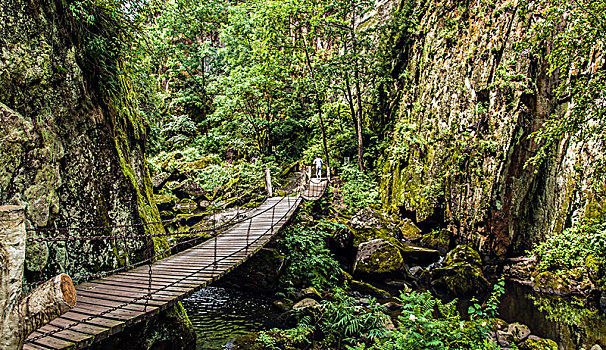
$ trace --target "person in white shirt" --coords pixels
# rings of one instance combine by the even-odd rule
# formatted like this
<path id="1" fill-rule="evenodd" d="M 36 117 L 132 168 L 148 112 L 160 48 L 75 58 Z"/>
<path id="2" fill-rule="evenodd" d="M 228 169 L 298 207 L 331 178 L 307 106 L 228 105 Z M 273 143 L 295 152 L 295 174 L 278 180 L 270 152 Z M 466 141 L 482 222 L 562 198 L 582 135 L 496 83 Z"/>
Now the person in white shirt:
<path id="1" fill-rule="evenodd" d="M 316 177 L 320 178 L 321 176 L 321 170 L 323 162 L 318 156 L 316 156 L 313 162 L 313 166 L 314 164 L 316 168 Z"/>

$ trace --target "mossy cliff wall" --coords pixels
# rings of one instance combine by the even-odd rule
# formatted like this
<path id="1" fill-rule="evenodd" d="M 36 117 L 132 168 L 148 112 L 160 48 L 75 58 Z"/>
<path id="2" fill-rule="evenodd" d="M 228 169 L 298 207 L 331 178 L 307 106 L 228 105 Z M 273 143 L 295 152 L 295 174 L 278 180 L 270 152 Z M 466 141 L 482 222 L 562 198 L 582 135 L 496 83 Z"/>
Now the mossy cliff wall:
<path id="1" fill-rule="evenodd" d="M 408 34 L 396 33 L 392 72 L 397 81 L 394 91 L 396 110 L 391 111 L 395 117 L 395 127 L 390 136 L 393 140 L 381 161 L 382 168 L 381 193 L 383 205 L 391 210 L 414 215 L 418 221 L 444 222 L 459 240 L 476 243 L 486 256 L 497 257 L 521 253 L 535 242 L 592 211 L 596 206 L 587 181 L 579 175 L 591 173 L 591 161 L 601 152 L 594 147 L 564 138 L 552 151 L 553 158 L 543 163 L 539 168 L 525 167 L 527 160 L 536 154 L 538 147 L 529 137 L 553 113 L 566 113 L 567 103 L 557 103 L 553 91 L 559 82 L 557 76 L 548 75 L 545 59 L 516 51 L 514 47 L 529 31 L 529 16 L 522 17 L 520 10 L 523 6 L 538 14 L 540 2 L 497 1 L 491 2 L 430 1 L 417 3 L 414 18 L 419 23 Z M 404 6 L 407 1 L 395 5 Z"/>
<path id="2" fill-rule="evenodd" d="M 142 119 L 127 106 L 129 86 L 126 78 L 121 78 L 123 94 L 113 102 L 106 99 L 83 62 L 91 59 L 83 56 L 77 28 L 65 1 L 17 0 L 0 0 L 0 144 L 0 203 L 24 205 L 29 229 L 64 227 L 79 227 L 134 224 L 158 219 L 158 212 L 151 199 L 151 184 L 144 156 L 144 125 Z M 57 272 L 67 272 L 77 281 L 96 271 L 118 267 L 128 260 L 140 258 L 148 243 L 144 241 L 117 242 L 105 240 L 63 243 L 28 243 L 26 275 L 30 280 L 47 277 Z M 70 230 L 69 235 L 133 234 L 163 229 L 160 225 L 124 229 L 102 230 Z M 29 231 L 29 235 L 56 236 L 56 231 L 37 233 Z"/>

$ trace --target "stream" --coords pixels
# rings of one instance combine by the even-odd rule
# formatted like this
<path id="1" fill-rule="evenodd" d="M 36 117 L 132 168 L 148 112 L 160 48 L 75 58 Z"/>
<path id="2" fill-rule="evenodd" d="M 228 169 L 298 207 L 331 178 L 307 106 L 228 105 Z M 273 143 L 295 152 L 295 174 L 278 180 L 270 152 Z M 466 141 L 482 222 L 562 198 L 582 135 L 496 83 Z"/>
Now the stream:
<path id="1" fill-rule="evenodd" d="M 499 306 L 500 318 L 508 322 L 518 322 L 526 324 L 534 334 L 540 337 L 552 339 L 558 343 L 561 350 L 578 350 L 582 349 L 589 350 L 596 344 L 606 347 L 606 315 L 598 313 L 596 305 L 587 306 L 588 300 L 581 298 L 570 297 L 548 296 L 535 292 L 529 287 L 508 281 L 505 290 L 505 294 L 502 298 Z"/>
<path id="2" fill-rule="evenodd" d="M 588 350 L 595 344 L 606 347 L 606 316 L 587 308 L 583 299 L 544 296 L 535 292 L 531 288 L 514 283 L 506 283 L 506 290 L 499 307 L 500 317 L 508 322 L 518 322 L 526 324 L 535 335 L 555 340 L 560 346 L 560 350 Z M 230 349 L 229 345 L 234 338 L 251 333 L 280 327 L 278 318 L 280 313 L 273 308 L 271 298 L 238 290 L 218 287 L 208 287 L 196 293 L 183 302 L 197 335 L 195 350 L 215 350 Z"/>
<path id="3" fill-rule="evenodd" d="M 192 323 L 197 336 L 195 350 L 213 350 L 230 348 L 229 343 L 234 338 L 251 333 L 278 327 L 278 317 L 280 313 L 274 310 L 271 299 L 257 294 L 219 287 L 206 287 L 183 301 L 184 306 Z"/>

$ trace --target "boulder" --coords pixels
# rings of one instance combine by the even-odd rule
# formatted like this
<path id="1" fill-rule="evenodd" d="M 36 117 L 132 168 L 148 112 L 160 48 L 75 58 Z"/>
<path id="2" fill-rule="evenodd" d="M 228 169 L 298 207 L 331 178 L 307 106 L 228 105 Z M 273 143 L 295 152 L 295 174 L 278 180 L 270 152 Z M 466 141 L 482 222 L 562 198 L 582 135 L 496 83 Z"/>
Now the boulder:
<path id="1" fill-rule="evenodd" d="M 440 253 L 445 254 L 449 249 L 451 245 L 452 237 L 453 236 L 451 232 L 445 229 L 435 230 L 427 234 L 423 235 L 420 242 L 423 246 L 438 250 Z"/>
<path id="2" fill-rule="evenodd" d="M 458 245 L 447 254 L 444 260 L 443 265 L 453 265 L 457 263 L 468 263 L 472 265 L 480 267 L 482 265 L 482 261 L 480 256 L 478 252 L 470 245 Z"/>
<path id="3" fill-rule="evenodd" d="M 290 310 L 290 307 L 288 302 L 279 300 L 274 300 L 273 303 L 274 307 L 282 311 L 286 311 Z M 291 303 L 290 305 L 292 305 Z"/>
<path id="4" fill-rule="evenodd" d="M 418 277 L 418 275 L 422 272 L 423 268 L 424 267 L 418 266 L 414 266 L 410 268 L 410 272 L 414 277 Z"/>
<path id="5" fill-rule="evenodd" d="M 511 335 L 508 331 L 497 330 L 495 336 L 496 334 L 496 340 L 499 346 L 504 347 L 510 347 L 511 343 L 510 341 L 511 337 Z"/>
<path id="6" fill-rule="evenodd" d="M 391 298 L 391 295 L 386 291 L 382 289 L 376 287 L 368 283 L 360 281 L 355 280 L 351 279 L 350 282 L 350 286 L 352 289 L 361 293 L 371 295 L 377 298 L 382 298 L 386 299 Z"/>
<path id="7" fill-rule="evenodd" d="M 531 332 L 528 326 L 516 322 L 514 323 L 509 324 L 508 329 L 508 333 L 512 335 L 513 339 L 514 342 L 517 343 L 523 341 L 527 339 L 531 333 Z"/>
<path id="8" fill-rule="evenodd" d="M 402 304 L 394 302 L 389 302 L 382 304 L 382 307 L 389 311 L 397 311 L 402 309 Z"/>
<path id="9" fill-rule="evenodd" d="M 158 190 L 162 188 L 171 176 L 171 173 L 167 172 L 161 172 L 157 174 L 152 178 L 152 185 L 154 190 Z"/>
<path id="10" fill-rule="evenodd" d="M 293 309 L 315 308 L 320 306 L 320 303 L 314 299 L 310 298 L 305 298 L 300 301 L 295 304 L 294 303 Z"/>
<path id="11" fill-rule="evenodd" d="M 366 208 L 355 214 L 346 224 L 346 225 L 352 233 L 353 247 L 357 247 L 362 243 L 374 239 L 383 239 L 387 240 L 394 239 L 399 235 L 399 230 L 397 226 L 396 220 L 383 213 L 378 212 L 369 208 Z"/>
<path id="12" fill-rule="evenodd" d="M 176 203 L 177 203 L 178 199 L 177 197 L 171 194 L 156 194 L 152 197 L 157 206 L 160 211 L 171 211 L 173 210 Z"/>
<path id="13" fill-rule="evenodd" d="M 596 344 L 592 346 L 590 350 L 602 350 L 602 347 L 600 345 Z"/>
<path id="14" fill-rule="evenodd" d="M 194 198 L 200 198 L 206 196 L 206 191 L 200 186 L 192 179 L 187 179 L 182 182 L 173 190 L 179 197 Z"/>
<path id="15" fill-rule="evenodd" d="M 321 300 L 322 298 L 321 294 L 313 287 L 308 287 L 301 290 L 301 295 L 302 293 L 303 297 L 309 298 L 313 298 L 317 300 Z"/>
<path id="16" fill-rule="evenodd" d="M 431 286 L 437 289 L 441 289 L 445 290 L 450 294 L 457 297 L 465 297 L 473 295 L 480 295 L 486 293 L 489 288 L 489 283 L 483 275 L 481 268 L 465 263 L 456 263 L 455 265 L 438 268 L 431 271 Z"/>
<path id="17" fill-rule="evenodd" d="M 526 340 L 518 345 L 518 349 L 523 350 L 558 350 L 558 344 L 554 341 L 550 339 L 544 339 L 536 337 L 533 337 Z"/>
<path id="18" fill-rule="evenodd" d="M 432 263 L 439 261 L 440 257 L 440 252 L 437 250 L 408 245 L 403 247 L 401 253 L 405 263 L 411 265 L 419 265 L 426 266 Z"/>
<path id="19" fill-rule="evenodd" d="M 468 245 L 459 245 L 447 254 L 443 262 L 441 267 L 431 270 L 431 286 L 437 289 L 441 289 L 445 290 L 450 294 L 459 297 L 464 297 L 472 295 L 480 295 L 486 293 L 489 289 L 490 285 L 483 274 L 481 267 L 481 259 L 478 252 Z"/>
<path id="20" fill-rule="evenodd" d="M 408 241 L 418 241 L 423 237 L 421 233 L 421 231 L 411 220 L 407 219 L 401 222 L 399 226 L 400 232 L 402 236 L 402 238 Z"/>
<path id="21" fill-rule="evenodd" d="M 391 242 L 384 239 L 373 239 L 359 245 L 354 265 L 354 273 L 361 273 L 371 275 L 383 274 L 402 275 L 406 272 L 406 267 L 400 249 L 397 245 L 397 242 Z"/>

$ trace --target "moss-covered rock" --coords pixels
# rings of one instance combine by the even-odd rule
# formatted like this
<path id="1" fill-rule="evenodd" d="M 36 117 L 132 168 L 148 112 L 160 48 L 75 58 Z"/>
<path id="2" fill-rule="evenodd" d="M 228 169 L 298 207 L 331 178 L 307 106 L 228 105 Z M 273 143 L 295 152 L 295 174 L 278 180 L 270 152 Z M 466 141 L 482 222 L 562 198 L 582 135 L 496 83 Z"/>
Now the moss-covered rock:
<path id="1" fill-rule="evenodd" d="M 389 240 L 381 239 L 373 239 L 359 245 L 354 266 L 354 273 L 359 274 L 375 276 L 395 274 L 396 275 L 406 275 L 406 267 L 401 252 L 399 243 L 394 239 Z"/>
<path id="2" fill-rule="evenodd" d="M 399 235 L 398 221 L 384 213 L 368 208 L 366 208 L 355 214 L 346 224 L 351 231 L 353 236 L 353 246 L 357 247 L 362 243 L 374 239 L 380 239 L 391 240 Z"/>
<path id="3" fill-rule="evenodd" d="M 442 267 L 431 270 L 431 284 L 434 288 L 447 291 L 450 294 L 459 297 L 484 294 L 488 291 L 489 283 L 483 273 L 481 266 L 481 259 L 478 252 L 468 245 L 459 245 L 449 252 L 442 263 Z"/>
<path id="4" fill-rule="evenodd" d="M 401 249 L 401 254 L 403 258 L 405 263 L 410 266 L 415 265 L 421 265 L 426 266 L 432 263 L 437 262 L 440 258 L 440 252 L 436 250 L 419 247 L 415 246 L 405 245 Z"/>
<path id="5" fill-rule="evenodd" d="M 450 294 L 457 297 L 467 297 L 473 295 L 481 295 L 487 292 L 489 287 L 489 283 L 484 276 L 481 268 L 465 263 L 457 263 L 450 266 L 433 269 L 431 272 L 431 286 L 437 289 L 445 290 Z"/>
<path id="6" fill-rule="evenodd" d="M 177 197 L 171 194 L 155 194 L 153 198 L 156 205 L 160 211 L 173 211 L 173 210 L 175 206 L 178 201 Z"/>
<path id="7" fill-rule="evenodd" d="M 419 241 L 423 236 L 420 229 L 411 221 L 411 220 L 407 219 L 401 222 L 398 226 L 403 239 L 415 242 L 415 241 Z"/>
<path id="8" fill-rule="evenodd" d="M 439 230 L 434 230 L 422 236 L 420 242 L 423 246 L 438 250 L 440 253 L 445 254 L 450 249 L 452 241 L 452 233 L 444 228 Z"/>
<path id="9" fill-rule="evenodd" d="M 533 337 L 526 340 L 517 346 L 521 350 L 558 350 L 558 344 L 554 341 L 550 339 L 546 339 L 536 338 Z"/>
<path id="10" fill-rule="evenodd" d="M 478 252 L 470 245 L 458 245 L 447 254 L 443 261 L 443 265 L 449 266 L 453 265 L 457 263 L 467 263 L 479 267 L 483 264 L 480 256 Z"/>
<path id="11" fill-rule="evenodd" d="M 382 289 L 376 287 L 370 284 L 365 282 L 352 279 L 349 284 L 352 289 L 361 293 L 371 295 L 377 298 L 389 298 L 391 297 L 390 293 Z"/>

